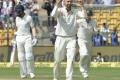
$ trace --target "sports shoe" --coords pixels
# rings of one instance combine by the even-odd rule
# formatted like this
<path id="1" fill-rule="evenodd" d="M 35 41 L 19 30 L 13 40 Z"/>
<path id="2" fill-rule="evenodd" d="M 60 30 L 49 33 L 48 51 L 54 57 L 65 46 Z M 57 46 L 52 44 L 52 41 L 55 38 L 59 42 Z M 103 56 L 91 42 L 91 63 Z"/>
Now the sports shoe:
<path id="1" fill-rule="evenodd" d="M 82 74 L 84 78 L 88 78 L 88 74 L 86 73 L 82 73 Z"/>
<path id="2" fill-rule="evenodd" d="M 28 77 L 25 75 L 21 75 L 22 80 L 23 79 Z"/>
<path id="3" fill-rule="evenodd" d="M 28 74 L 30 75 L 30 78 L 35 78 L 35 74 L 33 73 Z"/>
<path id="4" fill-rule="evenodd" d="M 57 79 L 52 79 L 55 80 L 59 80 Z"/>
<path id="5" fill-rule="evenodd" d="M 68 80 L 73 80 L 71 79 L 65 79 Z"/>

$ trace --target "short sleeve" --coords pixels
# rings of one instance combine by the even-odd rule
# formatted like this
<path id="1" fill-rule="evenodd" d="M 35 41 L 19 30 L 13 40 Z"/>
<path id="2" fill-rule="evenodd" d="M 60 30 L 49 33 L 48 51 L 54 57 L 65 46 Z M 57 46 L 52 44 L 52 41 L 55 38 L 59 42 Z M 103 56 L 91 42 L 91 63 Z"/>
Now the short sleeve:
<path id="1" fill-rule="evenodd" d="M 34 23 L 32 17 L 30 15 L 28 19 L 29 20 L 29 24 L 31 28 L 34 27 Z"/>

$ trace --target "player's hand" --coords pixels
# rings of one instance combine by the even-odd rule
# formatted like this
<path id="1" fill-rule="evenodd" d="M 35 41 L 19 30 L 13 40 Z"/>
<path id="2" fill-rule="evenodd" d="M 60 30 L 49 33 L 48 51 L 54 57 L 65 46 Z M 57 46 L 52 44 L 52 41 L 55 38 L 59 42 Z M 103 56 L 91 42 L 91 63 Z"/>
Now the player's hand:
<path id="1" fill-rule="evenodd" d="M 13 36 L 12 43 L 13 44 L 17 45 L 15 44 L 17 44 L 16 37 L 17 36 Z"/>
<path id="2" fill-rule="evenodd" d="M 33 46 L 37 44 L 37 42 L 38 42 L 36 37 L 33 37 L 32 42 L 32 44 Z"/>
<path id="3" fill-rule="evenodd" d="M 61 6 L 62 5 L 62 1 L 64 0 L 58 0 L 56 4 L 57 6 Z"/>

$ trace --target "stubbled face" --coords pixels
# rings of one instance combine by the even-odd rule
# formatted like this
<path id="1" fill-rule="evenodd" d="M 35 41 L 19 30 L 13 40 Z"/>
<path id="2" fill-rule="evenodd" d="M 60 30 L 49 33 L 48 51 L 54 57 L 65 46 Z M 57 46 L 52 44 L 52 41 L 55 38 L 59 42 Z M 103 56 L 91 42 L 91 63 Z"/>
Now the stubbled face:
<path id="1" fill-rule="evenodd" d="M 77 2 L 78 4 L 83 5 L 83 0 L 77 0 Z"/>
<path id="2" fill-rule="evenodd" d="M 64 0 L 64 4 L 69 11 L 71 8 L 71 0 Z"/>
<path id="3" fill-rule="evenodd" d="M 21 17 L 23 17 L 24 13 L 24 11 L 18 11 L 20 10 L 16 11 L 16 16 Z"/>

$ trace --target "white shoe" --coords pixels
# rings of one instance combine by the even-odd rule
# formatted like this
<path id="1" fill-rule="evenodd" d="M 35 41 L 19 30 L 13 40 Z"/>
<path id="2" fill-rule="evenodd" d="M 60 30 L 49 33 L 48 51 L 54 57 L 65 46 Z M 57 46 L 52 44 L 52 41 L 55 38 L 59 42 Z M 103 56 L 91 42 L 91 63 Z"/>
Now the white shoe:
<path id="1" fill-rule="evenodd" d="M 55 80 L 59 80 L 57 79 L 52 79 Z"/>
<path id="2" fill-rule="evenodd" d="M 33 73 L 28 74 L 30 75 L 30 78 L 35 78 L 35 74 Z"/>
<path id="3" fill-rule="evenodd" d="M 71 79 L 65 79 L 68 80 L 73 80 Z"/>
<path id="4" fill-rule="evenodd" d="M 21 75 L 22 80 L 23 79 L 27 77 L 26 75 Z"/>
<path id="5" fill-rule="evenodd" d="M 86 73 L 82 73 L 82 74 L 84 78 L 88 78 L 88 74 Z"/>

